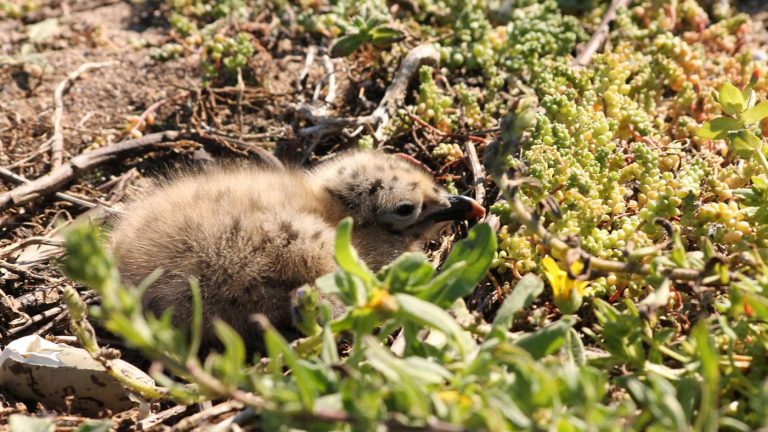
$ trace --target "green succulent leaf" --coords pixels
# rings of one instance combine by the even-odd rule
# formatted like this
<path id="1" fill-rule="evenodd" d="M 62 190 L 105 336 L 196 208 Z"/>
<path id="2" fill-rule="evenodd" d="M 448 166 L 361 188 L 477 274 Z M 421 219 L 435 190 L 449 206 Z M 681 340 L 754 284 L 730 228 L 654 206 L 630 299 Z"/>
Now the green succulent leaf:
<path id="1" fill-rule="evenodd" d="M 276 329 L 267 323 L 262 323 L 262 325 L 266 324 L 264 331 L 264 340 L 268 355 L 270 359 L 270 365 L 274 378 L 279 379 L 283 373 L 282 366 L 283 362 L 291 369 L 292 373 L 296 378 L 295 382 L 298 392 L 299 399 L 304 408 L 311 410 L 317 394 L 316 382 L 304 365 L 300 362 L 297 354 L 290 346 L 283 336 L 278 333 Z"/>
<path id="2" fill-rule="evenodd" d="M 244 367 L 246 356 L 246 349 L 242 338 L 239 333 L 224 321 L 216 318 L 213 323 L 215 334 L 222 343 L 224 347 L 224 353 L 216 356 L 219 360 L 216 365 L 218 370 L 222 377 L 222 381 L 232 386 L 236 386 L 240 379 Z"/>

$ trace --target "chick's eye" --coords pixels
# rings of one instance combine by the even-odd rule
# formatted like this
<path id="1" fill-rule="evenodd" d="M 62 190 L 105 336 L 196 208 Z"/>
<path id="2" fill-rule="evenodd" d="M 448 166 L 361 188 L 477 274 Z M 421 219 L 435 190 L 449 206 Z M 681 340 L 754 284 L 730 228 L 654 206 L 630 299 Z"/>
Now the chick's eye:
<path id="1" fill-rule="evenodd" d="M 413 204 L 409 203 L 403 203 L 398 205 L 395 209 L 395 213 L 400 216 L 407 216 L 411 215 L 414 211 L 415 210 L 415 206 Z"/>

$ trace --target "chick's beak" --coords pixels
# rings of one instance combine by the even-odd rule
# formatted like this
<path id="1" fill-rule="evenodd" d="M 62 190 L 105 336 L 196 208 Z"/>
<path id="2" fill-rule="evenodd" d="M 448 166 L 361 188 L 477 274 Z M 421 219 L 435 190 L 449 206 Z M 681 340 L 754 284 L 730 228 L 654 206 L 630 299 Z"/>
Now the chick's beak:
<path id="1" fill-rule="evenodd" d="M 431 219 L 437 222 L 445 221 L 478 219 L 483 217 L 485 214 L 485 210 L 478 202 L 471 198 L 457 195 L 452 195 L 447 197 L 450 205 L 448 208 L 439 211 L 430 215 Z"/>

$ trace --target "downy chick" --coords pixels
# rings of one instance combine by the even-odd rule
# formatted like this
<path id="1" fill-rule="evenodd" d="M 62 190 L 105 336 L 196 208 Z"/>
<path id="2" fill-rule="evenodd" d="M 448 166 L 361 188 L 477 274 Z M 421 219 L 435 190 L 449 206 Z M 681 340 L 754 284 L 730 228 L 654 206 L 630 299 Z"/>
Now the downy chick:
<path id="1" fill-rule="evenodd" d="M 144 308 L 158 315 L 172 307 L 175 325 L 186 329 L 191 321 L 192 307 L 189 279 L 194 276 L 199 280 L 203 307 L 203 342 L 213 343 L 212 318 L 220 317 L 241 334 L 250 346 L 256 345 L 261 338 L 250 316 L 261 312 L 279 329 L 291 329 L 291 293 L 298 288 L 335 269 L 333 250 L 336 226 L 346 215 L 354 219 L 353 244 L 364 261 L 376 270 L 406 251 L 418 250 L 422 243 L 450 221 L 477 218 L 484 214 L 483 208 L 471 198 L 449 195 L 435 184 L 431 176 L 407 158 L 371 152 L 351 152 L 336 157 L 309 171 L 253 167 L 215 168 L 202 173 L 180 176 L 128 204 L 111 231 L 111 243 L 124 283 L 136 285 L 159 267 L 164 273 L 143 293 Z"/>

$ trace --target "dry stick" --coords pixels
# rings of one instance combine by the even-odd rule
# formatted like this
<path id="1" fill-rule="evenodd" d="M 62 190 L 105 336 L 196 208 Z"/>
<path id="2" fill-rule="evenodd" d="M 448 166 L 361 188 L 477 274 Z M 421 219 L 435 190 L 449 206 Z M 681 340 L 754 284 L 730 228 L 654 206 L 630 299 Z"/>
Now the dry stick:
<path id="1" fill-rule="evenodd" d="M 30 317 L 29 321 L 20 326 L 10 329 L 2 339 L 7 339 L 20 333 L 34 325 L 52 318 L 55 318 L 67 312 L 66 306 L 57 306 L 52 308 L 51 308 Z M 92 302 L 93 298 L 84 300 L 85 304 Z"/>
<path id="2" fill-rule="evenodd" d="M 574 60 L 574 64 L 580 66 L 586 66 L 590 64 L 593 56 L 603 45 L 607 40 L 610 31 L 609 27 L 611 22 L 616 19 L 617 11 L 619 7 L 627 6 L 628 0 L 612 0 L 606 12 L 596 30 L 588 42 Z"/>
<path id="3" fill-rule="evenodd" d="M 4 168 L 9 169 L 24 165 L 27 162 L 48 151 L 49 151 L 52 141 L 52 137 L 51 137 L 40 145 L 38 148 L 21 159 L 12 163 L 8 165 L 4 166 Z"/>
<path id="4" fill-rule="evenodd" d="M 304 65 L 299 75 L 298 79 L 297 86 L 299 90 L 303 89 L 305 79 L 308 77 L 310 67 L 314 61 L 315 55 L 317 51 L 317 47 L 313 46 L 310 46 L 307 51 L 307 54 L 305 60 Z"/>
<path id="5" fill-rule="evenodd" d="M 173 142 L 185 139 L 222 146 L 221 141 L 215 137 L 211 137 L 176 131 L 166 131 L 144 136 L 140 138 L 127 140 L 83 153 L 73 158 L 48 174 L 0 195 L 0 211 L 14 205 L 21 205 L 32 201 L 42 196 L 54 193 L 60 188 L 73 179 L 78 173 L 121 158 L 139 151 L 145 151 L 175 145 Z M 242 150 L 249 151 L 257 155 L 268 165 L 282 168 L 282 163 L 272 154 L 264 149 L 235 140 L 225 140 L 234 144 Z"/>
<path id="6" fill-rule="evenodd" d="M 63 94 L 74 82 L 82 74 L 90 70 L 114 65 L 119 62 L 114 61 L 94 63 L 87 63 L 82 65 L 76 70 L 68 75 L 65 80 L 61 81 L 56 88 L 54 94 L 54 105 L 55 107 L 53 117 L 54 133 L 52 138 L 51 151 L 51 159 L 52 169 L 56 169 L 62 164 L 64 147 L 62 126 L 63 108 Z"/>
<path id="7" fill-rule="evenodd" d="M 190 407 L 183 405 L 177 405 L 170 408 L 148 417 L 136 423 L 135 429 L 139 431 L 143 431 L 151 429 L 169 419 L 185 412 Z"/>
<path id="8" fill-rule="evenodd" d="M 484 186 L 485 172 L 479 160 L 475 146 L 471 141 L 467 141 L 464 146 L 465 151 L 468 163 L 472 176 L 471 180 L 475 191 L 475 200 L 482 205 L 485 198 L 486 191 Z"/>
<path id="9" fill-rule="evenodd" d="M 174 432 L 183 432 L 192 430 L 196 428 L 200 428 L 204 423 L 211 419 L 230 412 L 242 409 L 244 405 L 240 402 L 235 400 L 229 400 L 201 411 L 193 415 L 186 417 L 172 427 L 170 430 Z"/>
<path id="10" fill-rule="evenodd" d="M 379 141 L 384 141 L 385 137 L 384 131 L 391 118 L 399 107 L 403 104 L 409 84 L 422 65 L 435 65 L 439 64 L 440 54 L 432 44 L 417 46 L 406 55 L 392 82 L 387 89 L 377 108 L 369 115 L 357 117 L 330 117 L 315 115 L 312 107 L 303 106 L 299 111 L 316 125 L 300 129 L 299 134 L 305 136 L 320 136 L 337 133 L 346 128 L 355 128 L 367 125 L 376 126 L 374 137 Z"/>
<path id="11" fill-rule="evenodd" d="M 218 133 L 213 129 L 206 127 L 206 132 L 216 133 L 216 135 L 195 135 L 190 138 L 203 144 L 211 144 L 229 149 L 231 151 L 240 151 L 246 154 L 252 154 L 258 156 L 263 164 L 270 167 L 280 169 L 284 168 L 283 163 L 271 152 L 259 146 L 250 144 L 246 142 Z M 230 145 L 236 147 L 234 150 Z"/>
<path id="12" fill-rule="evenodd" d="M 147 108 L 139 117 L 139 121 L 131 127 L 128 133 L 131 137 L 135 130 L 139 130 L 147 125 L 147 120 L 149 116 L 154 114 L 156 110 L 165 104 L 170 101 L 174 101 L 186 98 L 192 93 L 188 91 L 184 91 L 170 98 L 164 98 L 154 103 Z"/>
<path id="13" fill-rule="evenodd" d="M 46 175 L 36 179 L 0 195 L 0 211 L 13 205 L 21 205 L 32 201 L 42 196 L 53 193 L 75 177 L 77 173 L 118 159 L 126 155 L 140 150 L 145 151 L 155 147 L 161 147 L 167 141 L 176 141 L 183 135 L 177 131 L 166 131 L 161 133 L 150 134 L 137 139 L 131 139 L 83 153 L 71 159 Z"/>
<path id="14" fill-rule="evenodd" d="M 242 68 L 237 68 L 237 85 L 238 89 L 237 100 L 237 113 L 238 133 L 239 131 L 238 139 L 243 140 L 244 131 L 243 128 L 243 109 L 242 104 L 245 87 L 242 75 Z"/>
<path id="15" fill-rule="evenodd" d="M 328 90 L 324 101 L 329 104 L 333 103 L 336 97 L 336 83 L 335 70 L 334 65 L 331 59 L 328 55 L 324 55 L 322 59 L 324 68 L 326 69 L 327 78 L 328 82 Z"/>
<path id="16" fill-rule="evenodd" d="M 31 245 L 40 245 L 60 247 L 63 246 L 63 241 L 44 237 L 34 236 L 36 237 L 30 237 L 23 239 L 0 250 L 0 259 L 5 258 L 13 252 Z"/>
<path id="17" fill-rule="evenodd" d="M 88 208 L 92 208 L 97 207 L 98 204 L 93 203 L 61 192 L 56 192 L 55 195 L 59 199 Z M 4 168 L 0 167 L 0 176 L 2 176 L 18 183 L 27 184 L 31 182 L 24 177 L 14 173 Z"/>

